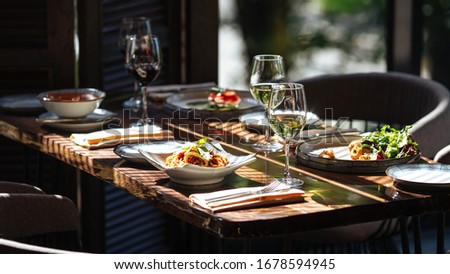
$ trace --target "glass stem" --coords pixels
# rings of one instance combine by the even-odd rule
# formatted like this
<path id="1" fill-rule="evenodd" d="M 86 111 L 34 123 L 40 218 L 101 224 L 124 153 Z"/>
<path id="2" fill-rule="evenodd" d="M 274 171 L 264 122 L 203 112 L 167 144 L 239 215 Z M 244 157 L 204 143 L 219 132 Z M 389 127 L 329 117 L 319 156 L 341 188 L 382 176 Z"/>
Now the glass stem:
<path id="1" fill-rule="evenodd" d="M 141 93 L 141 88 L 138 82 L 136 81 L 135 80 L 134 89 L 134 98 L 135 100 L 139 100 L 141 99 L 140 96 L 141 98 L 140 91 Z"/>
<path id="2" fill-rule="evenodd" d="M 290 139 L 291 138 L 287 137 L 285 139 L 285 160 L 284 177 L 284 181 L 285 183 L 291 180 L 292 179 L 289 168 L 289 165 Z"/>
<path id="3" fill-rule="evenodd" d="M 141 93 L 141 87 L 137 80 L 136 82 L 135 80 L 134 89 L 134 95 L 132 99 L 133 104 L 132 102 L 131 108 L 132 112 L 136 114 L 139 114 L 139 112 L 141 104 L 141 96 L 140 91 Z"/>
<path id="4" fill-rule="evenodd" d="M 143 85 L 141 85 L 140 90 L 141 90 L 141 94 L 142 102 L 141 101 L 142 106 L 142 110 L 141 119 L 144 124 L 145 124 L 148 119 L 148 115 L 147 98 L 146 87 Z"/>
<path id="5" fill-rule="evenodd" d="M 270 127 L 271 126 L 267 125 L 265 126 L 264 127 L 264 140 L 266 144 L 270 144 L 271 143 L 270 138 L 271 137 L 270 134 Z M 268 110 L 269 109 L 265 108 L 265 117 L 268 118 Z"/>

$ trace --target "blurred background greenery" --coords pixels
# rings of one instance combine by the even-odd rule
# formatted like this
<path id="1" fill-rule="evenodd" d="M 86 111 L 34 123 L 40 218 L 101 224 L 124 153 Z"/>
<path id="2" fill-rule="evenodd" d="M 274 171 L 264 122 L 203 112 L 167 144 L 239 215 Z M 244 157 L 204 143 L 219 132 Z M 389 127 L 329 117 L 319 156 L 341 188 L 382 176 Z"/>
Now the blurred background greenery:
<path id="1" fill-rule="evenodd" d="M 374 0 L 250 0 L 220 0 L 219 63 L 219 85 L 236 88 L 247 88 L 251 60 L 254 55 L 266 53 L 280 54 L 284 56 L 289 80 L 294 81 L 319 74 L 332 73 L 386 71 L 386 1 Z M 422 0 L 423 31 L 422 76 L 432 78 L 450 87 L 450 55 L 447 51 L 450 47 L 450 0 Z"/>

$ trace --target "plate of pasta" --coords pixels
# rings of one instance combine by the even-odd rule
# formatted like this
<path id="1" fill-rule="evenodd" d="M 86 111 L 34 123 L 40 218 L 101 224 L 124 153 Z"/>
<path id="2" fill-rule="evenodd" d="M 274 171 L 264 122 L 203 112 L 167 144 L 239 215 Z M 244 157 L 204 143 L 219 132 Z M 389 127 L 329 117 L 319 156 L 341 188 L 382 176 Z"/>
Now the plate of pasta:
<path id="1" fill-rule="evenodd" d="M 233 172 L 237 169 L 256 160 L 255 154 L 240 156 L 230 154 L 223 149 L 219 143 L 212 144 L 205 139 L 201 139 L 196 142 L 182 142 L 178 141 L 160 142 L 155 142 L 138 149 L 139 153 L 151 164 L 160 170 L 165 171 L 173 182 L 185 185 L 205 185 L 218 183 L 222 181 L 224 177 Z"/>

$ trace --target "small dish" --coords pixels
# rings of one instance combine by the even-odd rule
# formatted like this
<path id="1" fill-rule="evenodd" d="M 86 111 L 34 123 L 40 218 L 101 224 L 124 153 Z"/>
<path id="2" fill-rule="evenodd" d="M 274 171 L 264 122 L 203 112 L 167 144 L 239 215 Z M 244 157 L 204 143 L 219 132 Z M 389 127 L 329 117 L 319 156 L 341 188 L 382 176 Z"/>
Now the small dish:
<path id="1" fill-rule="evenodd" d="M 436 189 L 450 189 L 450 166 L 441 164 L 409 164 L 407 165 L 399 165 L 390 167 L 386 170 L 386 174 L 392 178 L 398 183 L 408 186 L 419 188 Z"/>
<path id="2" fill-rule="evenodd" d="M 41 92 L 37 97 L 46 110 L 56 115 L 61 118 L 76 118 L 85 117 L 99 107 L 100 104 L 105 97 L 105 92 L 91 88 L 87 88 L 85 89 L 67 89 Z"/>
<path id="3" fill-rule="evenodd" d="M 256 160 L 255 154 L 243 156 L 237 156 L 227 153 L 218 143 L 213 146 L 209 143 L 205 145 L 216 152 L 228 156 L 229 162 L 225 167 L 203 167 L 191 164 L 187 164 L 181 167 L 169 167 L 165 166 L 165 161 L 167 157 L 184 146 L 192 144 L 193 143 L 185 142 L 169 141 L 171 142 L 159 142 L 149 143 L 144 147 L 138 148 L 138 150 L 147 161 L 157 168 L 167 173 L 172 181 L 180 184 L 193 186 L 213 184 L 221 182 L 225 176 L 235 171 L 235 170 Z"/>
<path id="4" fill-rule="evenodd" d="M 84 120 L 73 122 L 64 122 L 64 119 L 59 118 L 58 116 L 52 113 L 48 112 L 39 115 L 38 120 L 46 120 L 53 121 L 48 123 L 44 123 L 45 126 L 66 132 L 87 132 L 99 129 L 100 128 L 107 123 L 110 122 L 115 113 L 109 111 L 104 109 L 96 109 L 91 113 L 86 116 Z M 58 122 L 59 119 L 62 122 Z"/>

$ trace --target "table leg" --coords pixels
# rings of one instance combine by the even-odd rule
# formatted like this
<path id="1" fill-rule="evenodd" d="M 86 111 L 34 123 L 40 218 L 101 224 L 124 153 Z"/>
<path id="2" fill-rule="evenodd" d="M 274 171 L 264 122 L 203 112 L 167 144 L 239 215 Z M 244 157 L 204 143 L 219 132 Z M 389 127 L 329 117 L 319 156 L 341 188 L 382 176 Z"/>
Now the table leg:
<path id="1" fill-rule="evenodd" d="M 402 246 L 402 250 L 404 254 L 409 254 L 410 252 L 409 245 L 408 232 L 407 221 L 406 217 L 399 217 L 401 236 Z"/>
<path id="2" fill-rule="evenodd" d="M 243 242 L 243 253 L 246 254 L 251 254 L 252 250 L 252 242 L 251 238 L 246 238 L 242 240 Z"/>
<path id="3" fill-rule="evenodd" d="M 219 238 L 218 243 L 218 253 L 221 254 L 226 254 L 227 248 L 226 242 L 225 238 Z"/>
<path id="4" fill-rule="evenodd" d="M 446 253 L 445 246 L 445 219 L 446 213 L 444 212 L 440 212 L 437 217 L 438 217 L 437 236 L 437 253 L 440 254 Z"/>
<path id="5" fill-rule="evenodd" d="M 43 176 L 43 163 L 42 165 L 43 160 L 42 158 L 43 156 L 41 152 L 38 152 L 37 155 L 37 162 L 36 181 L 36 185 L 41 188 L 42 188 Z"/>
<path id="6" fill-rule="evenodd" d="M 414 216 L 412 219 L 414 234 L 414 243 L 415 253 L 417 254 L 421 254 L 422 252 L 421 232 L 420 217 L 418 216 Z"/>
<path id="7" fill-rule="evenodd" d="M 292 234 L 288 234 L 290 235 L 285 236 L 283 240 L 283 248 L 282 252 L 285 254 L 287 254 L 292 253 L 294 240 L 292 236 Z"/>

